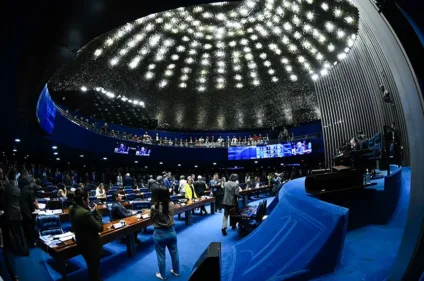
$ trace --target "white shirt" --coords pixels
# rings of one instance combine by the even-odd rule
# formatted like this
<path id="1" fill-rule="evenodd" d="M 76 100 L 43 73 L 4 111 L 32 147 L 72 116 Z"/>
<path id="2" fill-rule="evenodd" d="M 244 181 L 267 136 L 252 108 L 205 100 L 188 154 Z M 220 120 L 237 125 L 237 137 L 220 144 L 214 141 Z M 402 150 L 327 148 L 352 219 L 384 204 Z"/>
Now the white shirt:
<path id="1" fill-rule="evenodd" d="M 184 185 L 187 183 L 187 180 L 183 179 L 179 181 L 179 192 L 181 193 L 185 193 Z"/>
<path id="2" fill-rule="evenodd" d="M 98 197 L 104 197 L 106 196 L 105 189 L 101 190 L 103 191 L 102 193 L 98 187 L 96 190 L 96 197 L 100 198 Z"/>

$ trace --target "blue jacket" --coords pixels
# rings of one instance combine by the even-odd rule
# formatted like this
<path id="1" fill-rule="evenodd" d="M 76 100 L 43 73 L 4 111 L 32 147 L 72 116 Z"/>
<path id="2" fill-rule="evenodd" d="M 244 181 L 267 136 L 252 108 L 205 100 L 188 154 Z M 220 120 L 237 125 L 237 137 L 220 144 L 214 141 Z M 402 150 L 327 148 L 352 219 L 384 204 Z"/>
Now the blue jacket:
<path id="1" fill-rule="evenodd" d="M 113 220 L 125 218 L 133 215 L 131 211 L 125 208 L 121 203 L 117 202 L 113 202 L 112 204 L 111 213 L 111 219 Z"/>

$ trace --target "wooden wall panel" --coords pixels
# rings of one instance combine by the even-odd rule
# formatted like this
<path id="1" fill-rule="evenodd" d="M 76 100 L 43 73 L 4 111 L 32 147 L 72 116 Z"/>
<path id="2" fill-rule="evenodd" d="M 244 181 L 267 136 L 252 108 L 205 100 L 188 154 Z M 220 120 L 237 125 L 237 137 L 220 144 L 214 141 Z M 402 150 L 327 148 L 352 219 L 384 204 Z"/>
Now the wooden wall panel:
<path id="1" fill-rule="evenodd" d="M 348 140 L 355 136 L 357 131 L 362 131 L 369 136 L 373 136 L 382 129 L 383 125 L 389 125 L 394 121 L 399 131 L 401 141 L 404 148 L 404 159 L 405 165 L 409 165 L 409 150 L 408 146 L 405 121 L 398 92 L 391 72 L 386 58 L 383 54 L 379 43 L 365 22 L 361 20 L 360 22 L 358 38 L 348 56 L 341 62 L 326 76 L 321 78 L 315 82 L 315 88 L 321 112 L 326 162 L 328 167 L 331 163 L 331 159 L 337 149 L 343 141 Z M 380 90 L 379 85 L 383 85 L 391 94 L 393 105 L 382 101 L 383 94 Z"/>

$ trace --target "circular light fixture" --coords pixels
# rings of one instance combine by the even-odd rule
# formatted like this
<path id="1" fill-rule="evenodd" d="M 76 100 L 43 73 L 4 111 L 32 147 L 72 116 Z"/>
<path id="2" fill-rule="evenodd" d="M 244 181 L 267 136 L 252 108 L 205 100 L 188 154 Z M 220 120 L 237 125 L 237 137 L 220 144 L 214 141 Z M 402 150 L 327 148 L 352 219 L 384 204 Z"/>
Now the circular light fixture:
<path id="1" fill-rule="evenodd" d="M 83 156 L 85 155 L 80 155 L 81 158 L 85 157 Z"/>
<path id="2" fill-rule="evenodd" d="M 52 146 L 52 149 L 55 150 L 57 149 L 57 146 Z"/>
<path id="3" fill-rule="evenodd" d="M 57 161 L 61 160 L 59 159 L 61 158 L 56 158 Z"/>
<path id="4" fill-rule="evenodd" d="M 16 152 L 17 152 L 17 149 L 15 148 L 11 151 Z"/>
<path id="5" fill-rule="evenodd" d="M 160 165 L 163 165 L 163 162 L 159 162 Z"/>
<path id="6" fill-rule="evenodd" d="M 257 162 L 259 161 L 254 161 L 255 164 L 259 163 Z"/>
<path id="7" fill-rule="evenodd" d="M 18 137 L 17 139 L 16 137 L 15 142 L 19 143 L 21 141 Z"/>
<path id="8" fill-rule="evenodd" d="M 178 164 L 178 167 L 182 166 L 180 165 L 182 164 Z"/>
<path id="9" fill-rule="evenodd" d="M 197 165 L 193 166 L 196 168 L 199 166 Z"/>
<path id="10" fill-rule="evenodd" d="M 213 165 L 214 165 L 218 164 L 214 162 Z"/>
<path id="11" fill-rule="evenodd" d="M 107 157 L 103 157 L 103 160 L 107 160 Z"/>
<path id="12" fill-rule="evenodd" d="M 133 162 L 136 164 L 139 162 L 137 160 Z"/>
<path id="13" fill-rule="evenodd" d="M 58 152 L 55 152 L 52 154 L 57 155 L 58 155 Z"/>
<path id="14" fill-rule="evenodd" d="M 143 167 L 146 169 L 149 167 L 147 166 Z"/>

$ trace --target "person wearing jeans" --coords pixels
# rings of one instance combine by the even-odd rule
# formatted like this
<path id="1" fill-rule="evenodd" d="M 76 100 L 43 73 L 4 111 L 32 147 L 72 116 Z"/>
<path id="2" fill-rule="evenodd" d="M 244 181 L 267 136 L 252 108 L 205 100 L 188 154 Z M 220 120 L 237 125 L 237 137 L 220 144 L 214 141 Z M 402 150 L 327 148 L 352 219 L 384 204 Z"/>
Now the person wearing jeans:
<path id="1" fill-rule="evenodd" d="M 159 271 L 156 275 L 156 277 L 162 280 L 166 280 L 166 255 L 165 251 L 167 247 L 172 261 L 172 266 L 171 273 L 178 278 L 179 274 L 179 258 L 176 233 L 174 227 L 174 205 L 170 200 L 170 196 L 167 189 L 157 189 L 157 200 L 151 208 L 151 217 L 154 227 L 153 239 L 157 256 Z"/>

